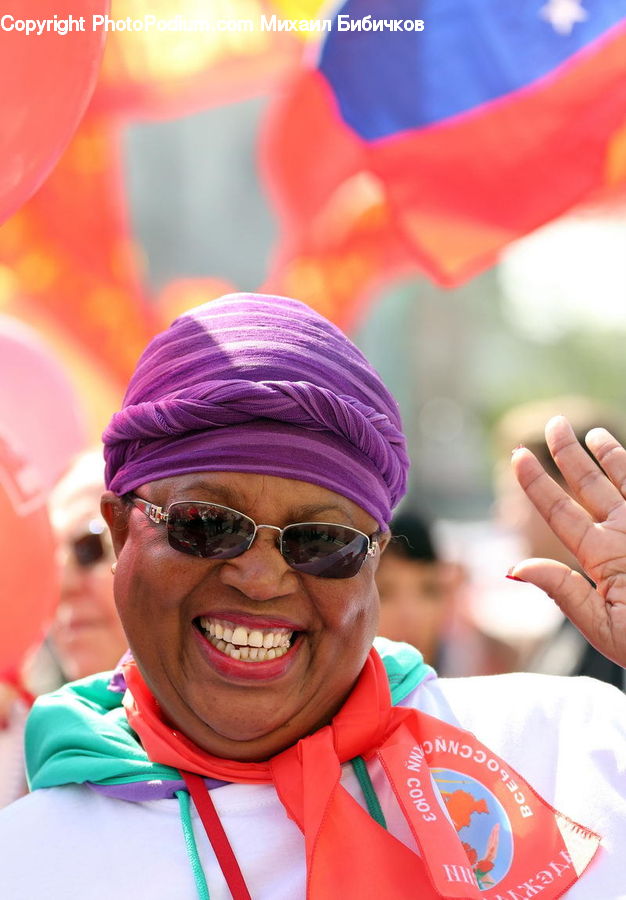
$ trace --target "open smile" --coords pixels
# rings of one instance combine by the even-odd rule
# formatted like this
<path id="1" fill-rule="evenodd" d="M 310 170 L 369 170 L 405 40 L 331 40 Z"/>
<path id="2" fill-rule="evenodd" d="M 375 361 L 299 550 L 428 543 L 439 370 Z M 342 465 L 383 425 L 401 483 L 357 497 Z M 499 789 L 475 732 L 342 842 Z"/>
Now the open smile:
<path id="1" fill-rule="evenodd" d="M 282 674 L 289 666 L 300 643 L 301 632 L 289 627 L 267 622 L 262 627 L 260 622 L 237 616 L 241 620 L 236 622 L 220 616 L 200 616 L 194 620 L 195 629 L 202 637 L 206 655 L 212 664 L 222 673 L 229 676 L 269 678 Z"/>
<path id="2" fill-rule="evenodd" d="M 199 629 L 204 633 L 210 643 L 220 651 L 231 658 L 245 660 L 251 662 L 259 662 L 279 658 L 288 652 L 295 632 L 285 628 L 273 629 L 248 628 L 244 625 L 232 623 L 225 620 L 211 618 L 204 616 L 197 620 Z"/>

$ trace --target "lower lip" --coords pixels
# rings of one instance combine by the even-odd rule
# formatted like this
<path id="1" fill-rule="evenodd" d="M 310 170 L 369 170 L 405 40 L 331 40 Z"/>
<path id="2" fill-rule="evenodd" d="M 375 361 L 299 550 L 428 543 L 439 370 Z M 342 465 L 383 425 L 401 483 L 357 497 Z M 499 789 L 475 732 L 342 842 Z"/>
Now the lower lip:
<path id="1" fill-rule="evenodd" d="M 284 674 L 294 663 L 303 639 L 300 635 L 284 655 L 276 659 L 257 662 L 248 662 L 235 659 L 221 652 L 193 626 L 193 630 L 201 649 L 211 665 L 218 673 L 228 678 L 232 678 L 244 681 L 265 681 L 278 678 Z"/>

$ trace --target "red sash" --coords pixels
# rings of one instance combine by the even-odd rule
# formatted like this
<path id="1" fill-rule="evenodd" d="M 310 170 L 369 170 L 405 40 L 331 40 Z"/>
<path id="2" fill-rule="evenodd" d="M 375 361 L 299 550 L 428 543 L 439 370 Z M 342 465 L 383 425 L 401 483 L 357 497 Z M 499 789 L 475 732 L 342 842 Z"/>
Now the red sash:
<path id="1" fill-rule="evenodd" d="M 332 723 L 266 762 L 244 763 L 210 756 L 168 725 L 133 661 L 124 668 L 128 690 L 124 700 L 128 719 L 152 761 L 224 781 L 244 783 L 272 783 L 290 818 L 297 824 L 305 837 L 308 899 L 371 897 L 393 900 L 419 897 L 423 900 L 508 900 L 541 892 L 543 900 L 555 900 L 577 881 L 597 850 L 601 838 L 551 808 L 522 777 L 470 733 L 418 711 L 391 706 L 387 675 L 378 655 L 373 649 L 351 694 Z M 419 856 L 376 823 L 340 783 L 341 764 L 357 756 L 379 759 L 419 849 Z"/>

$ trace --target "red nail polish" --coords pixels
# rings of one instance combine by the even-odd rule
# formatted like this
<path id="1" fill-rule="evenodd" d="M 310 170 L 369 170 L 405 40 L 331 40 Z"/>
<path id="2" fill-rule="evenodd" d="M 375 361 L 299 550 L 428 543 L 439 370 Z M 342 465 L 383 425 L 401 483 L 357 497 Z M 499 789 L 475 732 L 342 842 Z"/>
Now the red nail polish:
<path id="1" fill-rule="evenodd" d="M 506 578 L 514 581 L 521 582 L 523 583 L 523 579 L 511 574 L 506 574 Z"/>

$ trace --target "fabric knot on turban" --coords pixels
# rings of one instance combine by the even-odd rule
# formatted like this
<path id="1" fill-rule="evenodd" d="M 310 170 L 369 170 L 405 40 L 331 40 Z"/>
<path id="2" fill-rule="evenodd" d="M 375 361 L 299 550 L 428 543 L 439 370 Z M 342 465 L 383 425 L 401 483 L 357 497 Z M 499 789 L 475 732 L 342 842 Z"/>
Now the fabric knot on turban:
<path id="1" fill-rule="evenodd" d="M 119 495 L 149 481 L 196 471 L 229 471 L 263 473 L 315 483 L 348 497 L 370 513 L 382 527 L 388 525 L 392 510 L 405 491 L 408 461 L 397 405 L 370 364 L 340 330 L 304 304 L 286 298 L 242 294 L 225 297 L 189 311 L 151 342 L 143 355 L 132 378 L 121 411 L 114 415 L 104 435 L 107 485 Z"/>

